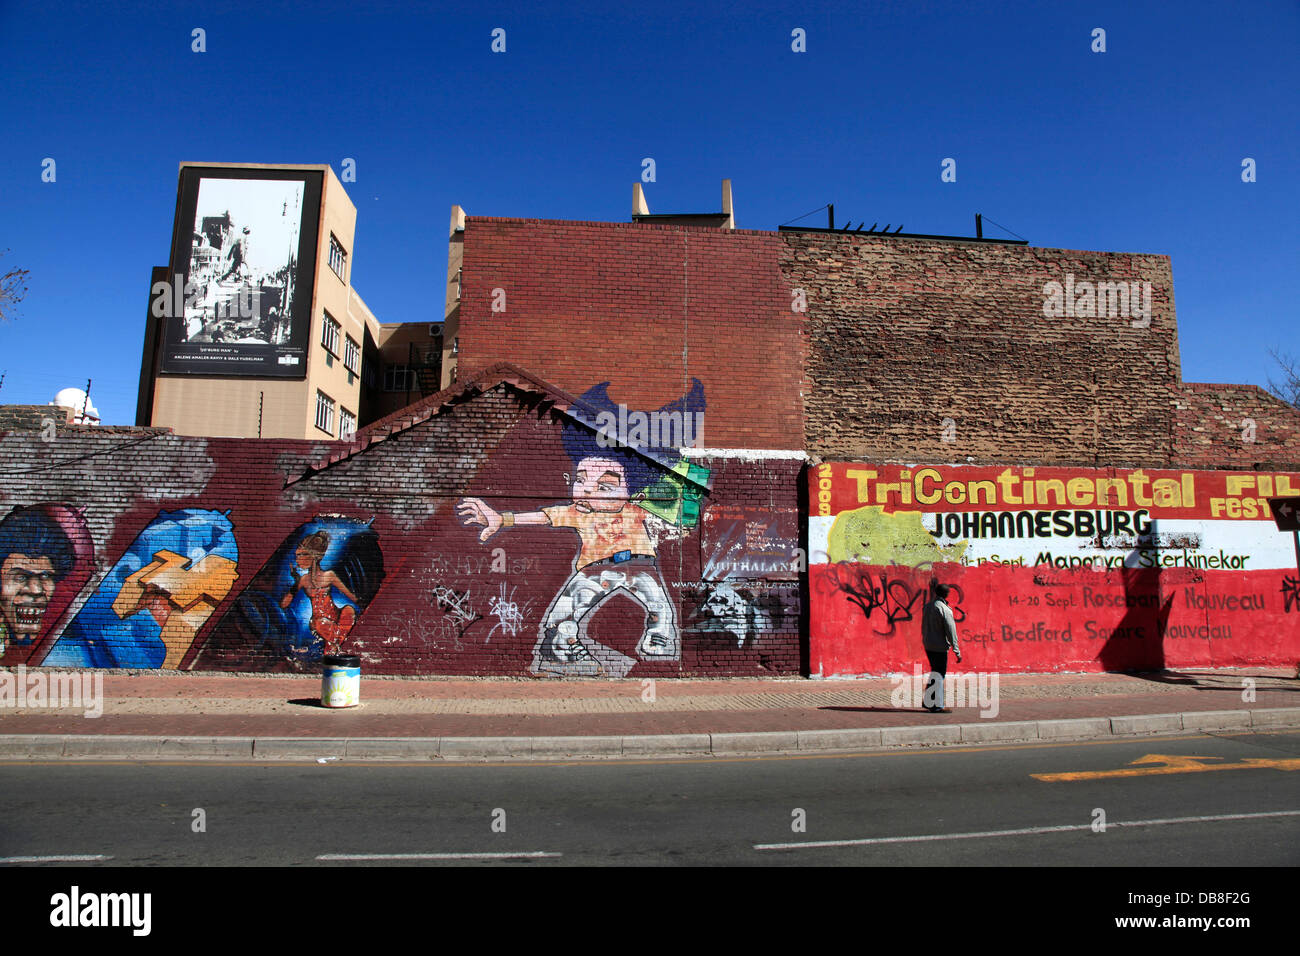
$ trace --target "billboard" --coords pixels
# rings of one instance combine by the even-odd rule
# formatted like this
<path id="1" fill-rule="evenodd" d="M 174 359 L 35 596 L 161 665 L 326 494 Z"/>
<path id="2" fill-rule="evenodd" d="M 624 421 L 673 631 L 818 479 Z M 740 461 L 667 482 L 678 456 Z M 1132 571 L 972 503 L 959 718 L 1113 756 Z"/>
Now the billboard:
<path id="1" fill-rule="evenodd" d="M 318 170 L 186 166 L 181 172 L 168 283 L 155 283 L 152 291 L 151 312 L 164 320 L 160 369 L 162 373 L 290 378 L 305 377 L 318 237 L 323 172 Z"/>
<path id="2" fill-rule="evenodd" d="M 1160 469 L 929 465 L 826 462 L 809 471 L 810 658 L 812 674 L 825 677 L 908 671 L 922 661 L 920 617 L 936 582 L 950 586 L 949 602 L 970 669 L 1011 672 L 1157 670 L 1168 667 L 1232 667 L 1295 662 L 1300 652 L 1300 582 L 1291 535 L 1277 531 L 1267 503 L 1271 496 L 1300 495 L 1300 473 Z"/>

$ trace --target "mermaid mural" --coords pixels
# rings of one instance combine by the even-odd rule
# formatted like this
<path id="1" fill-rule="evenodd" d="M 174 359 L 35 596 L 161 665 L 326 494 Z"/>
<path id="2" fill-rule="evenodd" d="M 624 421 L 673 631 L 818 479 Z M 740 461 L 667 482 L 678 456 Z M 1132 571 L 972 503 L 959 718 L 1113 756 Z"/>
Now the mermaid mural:
<path id="1" fill-rule="evenodd" d="M 323 642 L 324 655 L 338 654 L 342 643 L 346 639 L 356 620 L 357 598 L 334 571 L 322 569 L 321 562 L 330 549 L 330 537 L 326 531 L 316 531 L 304 538 L 295 551 L 295 570 L 303 572 L 294 585 L 283 597 L 280 604 L 282 609 L 289 609 L 298 593 L 306 593 L 310 603 L 309 627 L 312 634 Z M 330 592 L 336 588 L 351 604 L 336 605 Z"/>
<path id="2" fill-rule="evenodd" d="M 283 671 L 313 670 L 327 654 L 362 652 L 364 642 L 355 628 L 385 579 L 384 558 L 370 521 L 336 515 L 321 515 L 299 526 L 285 539 L 228 612 L 216 623 L 194 665 L 196 669 Z"/>

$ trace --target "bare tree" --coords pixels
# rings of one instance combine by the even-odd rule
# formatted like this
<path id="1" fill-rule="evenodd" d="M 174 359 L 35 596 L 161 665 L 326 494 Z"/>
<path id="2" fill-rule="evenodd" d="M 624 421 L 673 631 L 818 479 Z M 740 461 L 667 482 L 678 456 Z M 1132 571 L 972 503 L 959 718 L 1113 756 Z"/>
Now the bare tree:
<path id="1" fill-rule="evenodd" d="M 1268 352 L 1280 368 L 1283 377 L 1280 383 L 1275 381 L 1271 375 L 1268 380 L 1268 389 L 1272 394 L 1294 406 L 1300 408 L 1300 369 L 1296 360 L 1289 355 L 1280 353 L 1271 347 Z"/>
<path id="2" fill-rule="evenodd" d="M 0 275 L 0 322 L 10 319 L 15 316 L 14 308 L 24 297 L 27 291 L 26 280 L 30 270 L 13 268 Z M 5 249 L 0 255 L 6 254 L 9 250 Z"/>

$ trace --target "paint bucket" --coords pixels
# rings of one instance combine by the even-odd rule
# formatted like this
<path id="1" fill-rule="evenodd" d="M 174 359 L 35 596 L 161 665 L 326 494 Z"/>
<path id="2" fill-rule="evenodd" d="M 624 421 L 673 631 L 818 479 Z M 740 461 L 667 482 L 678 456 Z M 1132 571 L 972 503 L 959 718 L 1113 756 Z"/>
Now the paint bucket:
<path id="1" fill-rule="evenodd" d="M 360 697 L 360 657 L 353 655 L 328 655 L 323 658 L 321 705 L 330 708 L 342 708 L 358 706 Z"/>

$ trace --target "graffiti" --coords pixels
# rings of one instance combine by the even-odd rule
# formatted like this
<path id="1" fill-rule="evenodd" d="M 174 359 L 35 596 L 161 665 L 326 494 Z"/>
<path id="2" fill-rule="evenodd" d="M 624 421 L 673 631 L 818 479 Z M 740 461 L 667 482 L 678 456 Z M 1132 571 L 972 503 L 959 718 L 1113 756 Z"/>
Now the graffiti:
<path id="1" fill-rule="evenodd" d="M 737 648 L 743 648 L 747 640 L 772 629 L 772 620 L 769 614 L 756 604 L 749 589 L 738 589 L 727 582 L 709 590 L 693 613 L 693 623 L 696 630 L 704 632 L 725 632 L 734 637 Z"/>
<path id="2" fill-rule="evenodd" d="M 860 609 L 864 617 L 875 625 L 873 631 L 880 636 L 893 636 L 899 623 L 913 621 L 924 607 L 930 592 L 930 585 L 914 585 L 904 578 L 890 576 L 889 572 L 858 564 L 840 563 L 826 566 L 829 572 L 818 580 L 821 590 L 829 587 L 845 595 L 847 601 Z M 963 592 L 958 584 L 949 584 L 950 591 L 948 602 L 956 623 L 963 623 L 966 615 L 961 607 Z"/>
<path id="3" fill-rule="evenodd" d="M 14 508 L 0 523 L 0 660 L 7 664 L 40 663 L 64 613 L 92 575 L 93 545 L 82 513 L 67 504 L 47 503 L 25 508 Z"/>
<path id="4" fill-rule="evenodd" d="M 1281 591 L 1284 598 L 1284 612 L 1291 612 L 1300 609 L 1300 579 L 1284 575 Z"/>
<path id="5" fill-rule="evenodd" d="M 353 643 L 357 622 L 375 597 L 385 577 L 383 554 L 371 522 L 338 515 L 319 515 L 290 533 L 226 614 L 217 622 L 193 665 L 203 669 L 296 668 L 317 663 L 324 655 L 341 653 L 345 644 Z"/>
<path id="6" fill-rule="evenodd" d="M 452 588 L 441 586 L 433 589 L 432 593 L 438 607 L 454 620 L 460 622 L 471 622 L 480 618 L 480 615 L 474 614 L 470 602 L 471 593 L 468 589 L 462 593 L 458 593 Z"/>
<path id="7" fill-rule="evenodd" d="M 48 666 L 177 668 L 193 644 L 198 632 L 237 580 L 238 549 L 228 513 L 201 509 L 162 512 L 133 541 L 59 639 L 43 663 Z"/>
<path id="8" fill-rule="evenodd" d="M 527 605 L 522 611 L 514 600 L 515 588 L 511 588 L 508 596 L 505 583 L 500 584 L 500 597 L 489 598 L 489 613 L 497 618 L 498 622 L 488 633 L 488 641 L 499 627 L 504 635 L 510 637 L 515 637 L 522 628 Z"/>
<path id="9" fill-rule="evenodd" d="M 675 611 L 657 562 L 658 535 L 679 532 L 698 523 L 702 483 L 709 472 L 682 460 L 670 469 L 631 449 L 612 447 L 589 427 L 566 423 L 561 437 L 573 467 L 570 501 L 522 514 L 495 510 L 479 497 L 461 498 L 456 510 L 464 525 L 480 527 L 479 540 L 484 543 L 501 530 L 514 527 L 539 526 L 570 529 L 579 540 L 570 576 L 545 610 L 534 651 L 530 672 L 574 676 L 624 676 L 636 661 L 588 637 L 588 626 L 595 611 L 618 594 L 635 601 L 646 612 L 635 652 L 639 660 L 680 661 L 682 644 Z M 582 396 L 588 408 L 603 412 L 613 408 L 604 383 Z M 690 394 L 676 404 L 691 413 L 703 406 L 703 389 L 697 380 Z"/>

